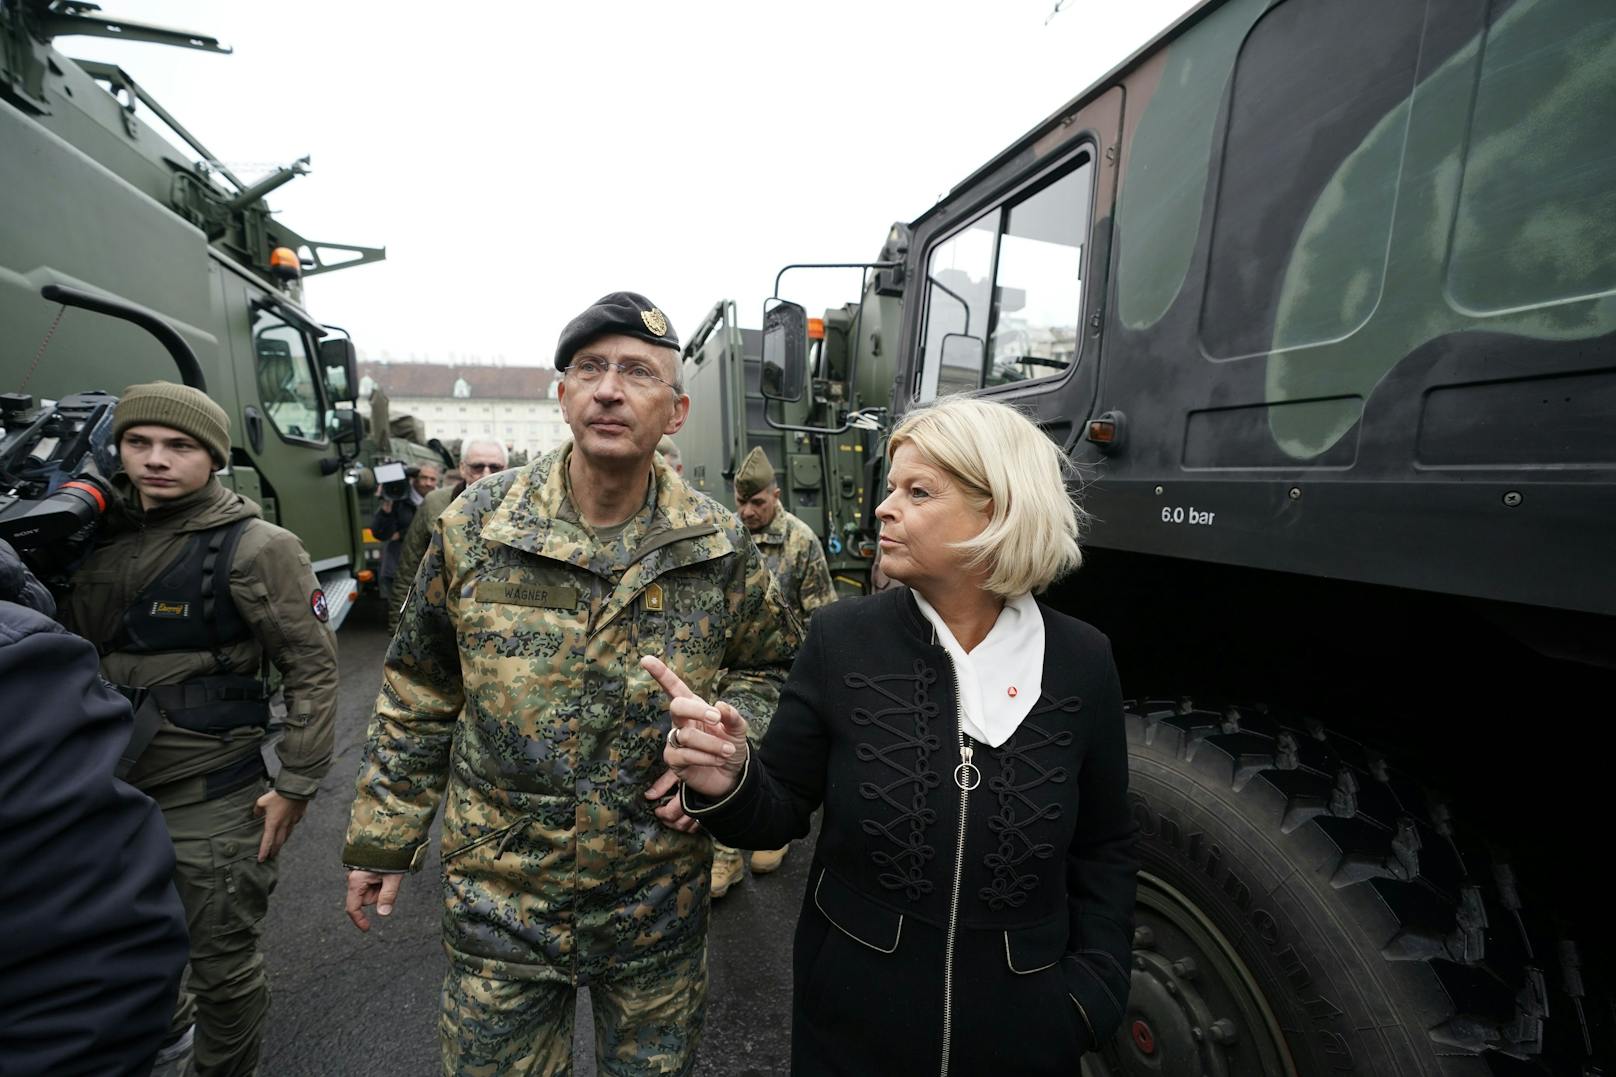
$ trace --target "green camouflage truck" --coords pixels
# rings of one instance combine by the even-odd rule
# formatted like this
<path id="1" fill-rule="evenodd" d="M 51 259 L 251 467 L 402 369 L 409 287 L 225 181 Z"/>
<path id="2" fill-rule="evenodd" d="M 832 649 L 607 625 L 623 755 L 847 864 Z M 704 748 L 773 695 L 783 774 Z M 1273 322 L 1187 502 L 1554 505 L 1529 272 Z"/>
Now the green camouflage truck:
<path id="1" fill-rule="evenodd" d="M 210 37 L 97 16 L 93 5 L 12 0 L 0 4 L 0 365 L 6 390 L 21 394 L 7 401 L 6 429 L 16 428 L 44 404 L 92 389 L 115 393 L 129 383 L 177 377 L 175 362 L 154 335 L 127 319 L 140 316 L 172 330 L 195 356 L 207 391 L 232 417 L 232 460 L 220 479 L 263 504 L 266 517 L 296 532 L 307 548 L 326 591 L 334 625 L 346 615 L 364 565 L 362 534 L 374 485 L 373 466 L 385 459 L 439 459 L 435 451 L 369 435 L 353 407 L 357 392 L 354 348 L 343 331 L 314 319 L 302 302 L 303 277 L 381 260 L 383 250 L 307 240 L 270 215 L 264 196 L 308 169 L 304 159 L 251 184 L 241 181 L 120 67 L 68 58 L 52 44 L 60 36 L 93 35 L 226 52 Z M 72 296 L 97 307 L 97 314 L 72 304 Z"/>
<path id="2" fill-rule="evenodd" d="M 866 266 L 804 266 L 795 268 L 866 269 L 860 301 L 827 311 L 802 327 L 804 362 L 790 368 L 791 384 L 762 385 L 764 334 L 739 326 L 734 301 L 719 301 L 691 336 L 682 353 L 683 377 L 693 401 L 691 418 L 677 436 L 687 482 L 734 509 L 734 472 L 753 447 L 762 446 L 776 469 L 783 507 L 807 523 L 820 538 L 839 594 L 868 594 L 879 526 L 873 511 L 881 499 L 877 483 L 881 432 L 890 399 L 892 364 L 881 343 L 895 338 L 902 291 L 898 269 L 907 234 L 902 224 L 894 226 L 877 261 Z"/>
<path id="3" fill-rule="evenodd" d="M 893 415 L 950 393 L 970 392 L 1025 408 L 1079 465 L 1090 525 L 1085 568 L 1045 598 L 1110 634 L 1123 674 L 1142 868 L 1131 1001 L 1120 1033 L 1085 1066 L 1096 1074 L 1588 1074 L 1612 1072 L 1612 917 L 1608 886 L 1616 701 L 1616 6 L 1605 0 L 1215 0 L 1203 4 L 972 174 L 910 226 L 899 327 L 883 344 Z M 803 310 L 785 304 L 765 320 L 765 387 L 808 377 Z"/>

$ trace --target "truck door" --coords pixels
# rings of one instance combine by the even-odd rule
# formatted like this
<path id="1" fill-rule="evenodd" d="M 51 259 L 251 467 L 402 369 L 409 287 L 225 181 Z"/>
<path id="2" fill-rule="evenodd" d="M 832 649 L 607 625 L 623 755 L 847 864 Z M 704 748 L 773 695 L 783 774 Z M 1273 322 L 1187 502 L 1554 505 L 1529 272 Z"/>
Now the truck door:
<path id="1" fill-rule="evenodd" d="M 244 443 L 264 482 L 266 516 L 300 536 L 317 569 L 351 559 L 350 524 L 343 503 L 348 500 L 341 483 L 321 473 L 320 460 L 337 455 L 326 428 L 330 412 L 316 367 L 317 347 L 312 328 L 283 306 L 260 298 L 250 301 L 250 381 L 243 370 L 241 396 Z"/>
<path id="2" fill-rule="evenodd" d="M 914 226 L 920 280 L 913 286 L 904 353 L 911 357 L 910 395 L 917 404 L 955 393 L 979 391 L 1026 407 L 1063 444 L 1087 415 L 1094 396 L 1098 361 L 1098 315 L 1104 299 L 1123 89 L 1117 86 L 1077 106 L 1060 122 L 1011 149 Z"/>

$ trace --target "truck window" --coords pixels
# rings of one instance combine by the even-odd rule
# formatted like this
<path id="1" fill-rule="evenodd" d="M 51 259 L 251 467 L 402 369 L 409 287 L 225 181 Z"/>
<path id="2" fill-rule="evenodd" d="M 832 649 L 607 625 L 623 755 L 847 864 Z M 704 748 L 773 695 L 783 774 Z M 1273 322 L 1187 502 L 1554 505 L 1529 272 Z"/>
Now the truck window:
<path id="1" fill-rule="evenodd" d="M 920 400 L 1061 375 L 1076 362 L 1082 316 L 1083 257 L 1089 225 L 1092 172 L 1087 156 L 1048 183 L 991 209 L 937 245 L 927 257 L 926 304 Z"/>
<path id="2" fill-rule="evenodd" d="M 1607 57 L 1616 28 L 1616 9 L 1594 0 L 1580 2 L 1516 4 L 1491 21 L 1484 40 L 1449 259 L 1449 293 L 1454 304 L 1467 312 L 1494 314 L 1575 301 L 1616 292 L 1616 155 L 1611 149 L 1610 124 L 1616 104 L 1616 65 Z M 1580 316 L 1567 316 L 1567 327 L 1578 322 Z"/>
<path id="3" fill-rule="evenodd" d="M 1268 8 L 1242 45 L 1230 92 L 1200 326 L 1202 347 L 1209 358 L 1232 359 L 1334 342 L 1351 335 L 1367 321 L 1381 299 L 1427 6 L 1402 0 L 1364 0 L 1350 5 L 1321 0 L 1285 0 Z M 1317 207 L 1326 207 L 1350 223 L 1323 245 L 1305 229 Z M 1281 318 L 1277 317 L 1285 287 L 1294 291 Z"/>
<path id="4" fill-rule="evenodd" d="M 321 442 L 325 440 L 322 401 L 317 387 L 309 348 L 301 330 L 283 320 L 270 310 L 261 308 L 254 312 L 253 337 L 259 397 L 268 416 L 278 432 L 285 438 Z"/>

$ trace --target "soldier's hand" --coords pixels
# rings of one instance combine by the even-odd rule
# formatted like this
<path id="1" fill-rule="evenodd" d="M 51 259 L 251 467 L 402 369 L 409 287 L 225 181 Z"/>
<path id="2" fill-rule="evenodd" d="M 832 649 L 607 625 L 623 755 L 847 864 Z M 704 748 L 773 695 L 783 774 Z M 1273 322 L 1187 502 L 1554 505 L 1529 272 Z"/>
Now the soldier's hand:
<path id="1" fill-rule="evenodd" d="M 730 704 L 720 701 L 712 705 L 698 697 L 659 659 L 645 655 L 639 662 L 669 695 L 672 726 L 663 757 L 675 775 L 690 788 L 708 797 L 720 797 L 732 790 L 738 782 L 746 756 L 746 721 Z"/>
<path id="2" fill-rule="evenodd" d="M 368 931 L 371 923 L 362 910 L 367 906 L 374 905 L 379 916 L 390 916 L 404 877 L 402 873 L 380 873 L 350 868 L 347 879 L 345 909 L 351 921 L 362 931 Z"/>
<path id="3" fill-rule="evenodd" d="M 671 769 L 664 772 L 647 790 L 644 795 L 647 800 L 659 802 L 654 809 L 654 814 L 666 825 L 681 832 L 692 833 L 700 829 L 700 823 L 684 812 L 681 802 L 675 791 L 678 780 L 677 774 Z"/>
<path id="4" fill-rule="evenodd" d="M 308 806 L 308 801 L 285 797 L 272 790 L 255 800 L 254 814 L 263 817 L 265 822 L 258 857 L 260 863 L 274 858 L 289 838 L 294 827 L 303 818 Z"/>

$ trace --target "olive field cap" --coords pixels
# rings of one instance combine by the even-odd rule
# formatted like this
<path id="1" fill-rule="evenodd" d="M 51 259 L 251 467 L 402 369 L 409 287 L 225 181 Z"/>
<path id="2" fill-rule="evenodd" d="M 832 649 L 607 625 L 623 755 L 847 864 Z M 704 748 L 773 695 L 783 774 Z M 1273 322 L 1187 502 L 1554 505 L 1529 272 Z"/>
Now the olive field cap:
<path id="1" fill-rule="evenodd" d="M 130 385 L 125 389 L 115 409 L 113 436 L 115 444 L 129 427 L 148 424 L 158 425 L 181 431 L 195 439 L 208 450 L 218 468 L 228 463 L 230 444 L 230 421 L 227 413 L 201 390 L 175 383 L 159 382 Z"/>
<path id="2" fill-rule="evenodd" d="M 776 473 L 764 450 L 760 445 L 752 449 L 737 472 L 734 481 L 735 493 L 740 500 L 748 499 L 767 489 L 776 482 Z"/>
<path id="3" fill-rule="evenodd" d="M 626 334 L 656 345 L 679 350 L 680 344 L 674 329 L 664 314 L 645 296 L 626 290 L 605 295 L 568 323 L 560 337 L 555 356 L 555 366 L 558 371 L 565 371 L 576 353 L 596 338 L 609 334 Z"/>

